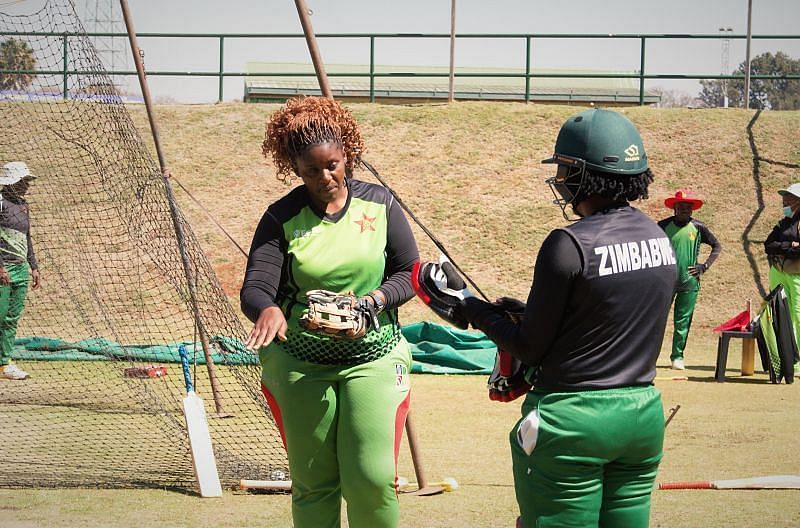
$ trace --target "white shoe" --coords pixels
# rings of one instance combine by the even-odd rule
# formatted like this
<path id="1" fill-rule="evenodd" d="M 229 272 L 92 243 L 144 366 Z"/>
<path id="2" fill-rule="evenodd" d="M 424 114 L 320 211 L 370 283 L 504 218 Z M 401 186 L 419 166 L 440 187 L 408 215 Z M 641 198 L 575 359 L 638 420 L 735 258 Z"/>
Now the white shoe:
<path id="1" fill-rule="evenodd" d="M 5 366 L 2 372 L 3 377 L 13 380 L 23 380 L 29 377 L 29 374 L 15 365 L 14 364 L 10 364 Z"/>
<path id="2" fill-rule="evenodd" d="M 684 360 L 679 358 L 680 359 L 673 360 L 671 364 L 671 368 L 675 370 L 685 370 L 685 367 Z"/>

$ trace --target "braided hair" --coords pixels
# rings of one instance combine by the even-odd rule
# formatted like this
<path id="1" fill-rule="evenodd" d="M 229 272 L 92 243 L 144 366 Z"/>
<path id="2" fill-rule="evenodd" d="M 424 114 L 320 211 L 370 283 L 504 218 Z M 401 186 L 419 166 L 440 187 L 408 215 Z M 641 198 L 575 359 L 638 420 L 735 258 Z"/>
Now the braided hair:
<path id="1" fill-rule="evenodd" d="M 346 171 L 351 172 L 364 149 L 364 143 L 360 133 L 358 124 L 349 111 L 338 102 L 325 97 L 305 97 L 289 99 L 284 106 L 271 115 L 266 125 L 265 139 L 262 144 L 262 152 L 265 157 L 271 156 L 277 170 L 277 178 L 285 183 L 291 183 L 295 173 L 295 160 L 312 146 L 328 143 L 334 143 L 341 146 L 346 157 Z"/>
<path id="2" fill-rule="evenodd" d="M 587 169 L 581 186 L 573 203 L 576 204 L 595 194 L 616 202 L 629 201 L 648 198 L 648 187 L 654 180 L 653 174 L 649 168 L 645 172 L 635 175 L 618 175 L 589 170 Z"/>

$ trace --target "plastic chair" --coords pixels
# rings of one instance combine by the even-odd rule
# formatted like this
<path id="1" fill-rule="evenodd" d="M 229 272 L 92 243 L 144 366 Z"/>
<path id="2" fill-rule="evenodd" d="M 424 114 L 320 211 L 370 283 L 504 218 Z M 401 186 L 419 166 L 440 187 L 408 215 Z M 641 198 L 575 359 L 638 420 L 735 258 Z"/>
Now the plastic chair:
<path id="1" fill-rule="evenodd" d="M 718 341 L 716 369 L 715 370 L 715 378 L 717 382 L 724 382 L 728 356 L 729 343 L 731 339 L 742 339 L 742 349 L 741 372 L 741 376 L 750 376 L 754 374 L 755 356 L 755 334 L 751 331 L 722 331 Z"/>

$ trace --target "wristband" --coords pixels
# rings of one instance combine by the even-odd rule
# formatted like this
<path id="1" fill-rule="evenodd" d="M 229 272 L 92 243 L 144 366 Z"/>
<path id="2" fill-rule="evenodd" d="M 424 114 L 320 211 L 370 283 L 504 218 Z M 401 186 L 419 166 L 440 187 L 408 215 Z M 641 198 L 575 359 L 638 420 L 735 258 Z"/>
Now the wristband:
<path id="1" fill-rule="evenodd" d="M 375 307 L 376 313 L 381 313 L 385 308 L 385 298 L 382 292 L 376 289 L 368 293 L 367 292 L 367 296 L 371 298 Z"/>

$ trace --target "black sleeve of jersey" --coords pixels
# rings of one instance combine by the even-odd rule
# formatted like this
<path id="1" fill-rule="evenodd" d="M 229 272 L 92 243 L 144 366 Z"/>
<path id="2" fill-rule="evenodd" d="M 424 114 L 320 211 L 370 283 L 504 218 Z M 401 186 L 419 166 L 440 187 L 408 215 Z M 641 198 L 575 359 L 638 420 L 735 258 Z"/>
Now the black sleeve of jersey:
<path id="1" fill-rule="evenodd" d="M 582 271 L 582 259 L 576 244 L 565 231 L 555 230 L 549 234 L 539 251 L 534 271 L 533 283 L 528 297 L 524 316 L 521 323 L 516 323 L 492 309 L 489 304 L 476 298 L 467 299 L 464 314 L 475 327 L 483 331 L 499 348 L 508 352 L 529 366 L 537 366 L 548 352 L 559 331 L 562 318 L 566 308 L 572 286 L 572 282 Z"/>
<path id="2" fill-rule="evenodd" d="M 718 257 L 722 250 L 722 245 L 707 226 L 703 222 L 693 219 L 693 222 L 697 227 L 701 237 L 701 242 L 702 242 L 711 246 L 711 252 L 704 264 L 707 268 L 711 266 Z"/>
<path id="3" fill-rule="evenodd" d="M 672 216 L 667 218 L 663 219 L 657 223 L 660 228 L 665 231 L 670 222 L 672 222 L 674 218 L 674 216 Z"/>
<path id="4" fill-rule="evenodd" d="M 285 257 L 283 232 L 280 224 L 268 210 L 263 216 L 257 228 L 252 241 L 244 280 L 240 295 L 241 310 L 253 323 L 257 320 L 261 312 L 265 308 L 276 305 L 275 300 L 281 276 L 281 271 Z"/>
<path id="5" fill-rule="evenodd" d="M 770 234 L 764 242 L 765 251 L 767 255 L 779 255 L 791 258 L 796 258 L 800 257 L 800 247 L 793 247 L 791 242 L 800 242 L 800 240 L 797 235 L 797 220 L 794 218 L 784 218 L 775 226 Z"/>
<path id="6" fill-rule="evenodd" d="M 413 233 L 402 210 L 396 200 L 392 199 L 389 205 L 387 213 L 387 244 L 386 251 L 387 257 L 386 278 L 379 288 L 386 298 L 386 309 L 396 308 L 415 296 L 411 283 L 411 270 L 414 264 L 419 258 L 419 253 Z"/>
<path id="7" fill-rule="evenodd" d="M 766 239 L 764 243 L 765 253 L 769 255 L 776 254 L 779 252 L 776 250 L 780 248 L 779 235 L 780 237 L 780 223 L 776 224 Z"/>

